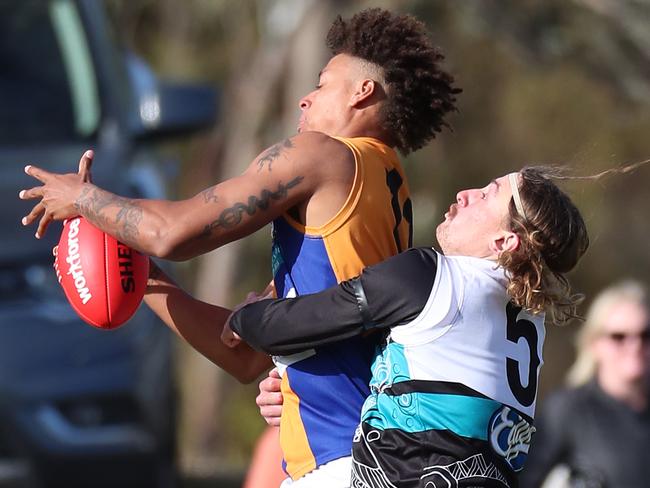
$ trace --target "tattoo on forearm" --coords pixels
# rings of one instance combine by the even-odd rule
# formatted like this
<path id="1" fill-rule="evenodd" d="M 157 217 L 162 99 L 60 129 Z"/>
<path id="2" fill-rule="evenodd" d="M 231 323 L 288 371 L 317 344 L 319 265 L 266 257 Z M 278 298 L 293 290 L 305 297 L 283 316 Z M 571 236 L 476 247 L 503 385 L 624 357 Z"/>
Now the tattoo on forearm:
<path id="1" fill-rule="evenodd" d="M 258 173 L 263 169 L 264 165 L 268 163 L 268 171 L 272 171 L 272 163 L 281 155 L 288 149 L 294 148 L 293 142 L 288 138 L 283 141 L 278 143 L 277 143 L 264 152 L 264 154 L 259 158 L 257 162 L 258 166 Z"/>
<path id="2" fill-rule="evenodd" d="M 223 210 L 218 219 L 205 226 L 202 236 L 207 237 L 211 235 L 213 229 L 220 228 L 228 229 L 238 225 L 242 220 L 244 212 L 250 216 L 254 215 L 258 209 L 265 210 L 269 208 L 271 200 L 279 200 L 286 197 L 289 190 L 300 184 L 304 177 L 302 176 L 297 176 L 286 184 L 279 183 L 277 191 L 271 191 L 266 189 L 262 190 L 260 197 L 253 195 L 249 196 L 247 203 L 238 202 L 232 206 Z"/>
<path id="3" fill-rule="evenodd" d="M 139 230 L 138 227 L 142 219 L 142 209 L 124 200 L 119 203 L 115 202 L 120 208 L 116 216 L 115 224 L 122 224 L 122 228 L 119 232 L 118 237 L 124 241 L 131 242 L 137 238 L 139 234 Z"/>
<path id="4" fill-rule="evenodd" d="M 202 193 L 204 200 L 205 203 L 215 203 L 218 201 L 218 197 L 216 194 L 216 188 L 213 186 L 203 191 Z"/>
<path id="5" fill-rule="evenodd" d="M 142 219 L 143 210 L 139 205 L 132 200 L 125 198 L 92 187 L 90 188 L 84 188 L 81 194 L 74 203 L 75 208 L 82 214 L 92 222 L 101 225 L 110 225 L 111 223 L 107 216 L 103 213 L 106 208 L 110 206 L 118 207 L 118 211 L 113 223 L 116 228 L 116 237 L 122 242 L 128 245 L 133 243 L 137 238 L 139 234 L 139 225 Z"/>

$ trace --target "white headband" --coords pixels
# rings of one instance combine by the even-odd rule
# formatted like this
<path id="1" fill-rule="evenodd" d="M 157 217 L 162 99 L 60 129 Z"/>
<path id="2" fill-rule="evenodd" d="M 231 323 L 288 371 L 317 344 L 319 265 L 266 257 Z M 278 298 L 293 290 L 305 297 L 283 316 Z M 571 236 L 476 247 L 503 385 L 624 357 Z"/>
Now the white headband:
<path id="1" fill-rule="evenodd" d="M 519 192 L 518 185 L 518 177 L 519 173 L 509 173 L 508 176 L 511 188 L 513 198 L 517 212 L 526 220 L 526 216 Z"/>

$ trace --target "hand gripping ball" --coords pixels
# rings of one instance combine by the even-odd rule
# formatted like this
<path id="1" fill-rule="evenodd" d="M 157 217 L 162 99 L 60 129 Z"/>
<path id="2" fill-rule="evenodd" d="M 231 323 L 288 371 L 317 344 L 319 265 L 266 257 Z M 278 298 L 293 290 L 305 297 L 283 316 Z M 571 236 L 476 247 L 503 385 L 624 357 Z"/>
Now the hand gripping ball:
<path id="1" fill-rule="evenodd" d="M 149 269 L 148 257 L 119 242 L 113 237 L 96 228 L 82 217 L 65 220 L 54 265 L 58 279 L 70 304 L 79 316 L 90 325 L 103 329 L 112 329 L 118 327 L 132 317 L 142 300 L 146 287 Z"/>

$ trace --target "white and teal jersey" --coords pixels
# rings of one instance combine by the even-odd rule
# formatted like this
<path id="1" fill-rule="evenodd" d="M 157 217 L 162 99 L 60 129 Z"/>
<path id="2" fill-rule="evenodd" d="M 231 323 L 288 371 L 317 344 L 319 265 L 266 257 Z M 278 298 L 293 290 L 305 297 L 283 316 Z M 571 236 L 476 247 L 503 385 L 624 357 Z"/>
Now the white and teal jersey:
<path id="1" fill-rule="evenodd" d="M 254 346 L 272 353 L 287 353 L 372 331 L 381 339 L 372 366 L 371 393 L 363 405 L 360 423 L 353 442 L 353 487 L 516 487 L 516 472 L 522 468 L 534 430 L 532 426 L 545 333 L 543 316 L 529 314 L 512 304 L 506 292 L 507 279 L 503 270 L 492 261 L 468 257 L 446 257 L 427 247 L 408 251 L 365 270 L 361 276 L 324 292 L 296 299 L 263 302 L 247 307 L 232 321 L 234 329 Z"/>

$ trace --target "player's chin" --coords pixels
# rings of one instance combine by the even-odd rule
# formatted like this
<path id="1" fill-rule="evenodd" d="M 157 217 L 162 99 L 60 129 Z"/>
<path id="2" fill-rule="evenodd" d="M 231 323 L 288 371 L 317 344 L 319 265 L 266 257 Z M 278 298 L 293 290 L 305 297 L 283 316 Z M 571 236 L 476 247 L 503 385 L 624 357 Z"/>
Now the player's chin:
<path id="1" fill-rule="evenodd" d="M 447 228 L 449 227 L 450 221 L 451 220 L 446 219 L 436 225 L 436 234 L 444 233 Z"/>
<path id="2" fill-rule="evenodd" d="M 441 223 L 437 226 L 435 232 L 437 242 L 442 245 L 446 240 L 447 233 L 446 230 L 445 222 Z"/>
<path id="3" fill-rule="evenodd" d="M 309 126 L 309 124 L 306 118 L 302 117 L 301 117 L 298 122 L 297 127 L 297 132 L 299 133 L 303 133 L 311 130 Z"/>

